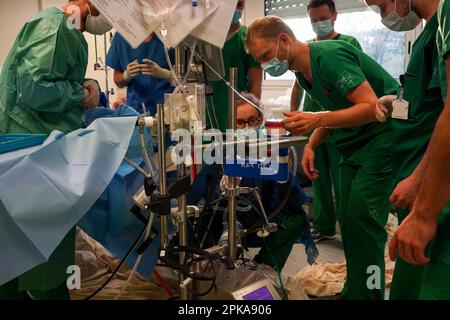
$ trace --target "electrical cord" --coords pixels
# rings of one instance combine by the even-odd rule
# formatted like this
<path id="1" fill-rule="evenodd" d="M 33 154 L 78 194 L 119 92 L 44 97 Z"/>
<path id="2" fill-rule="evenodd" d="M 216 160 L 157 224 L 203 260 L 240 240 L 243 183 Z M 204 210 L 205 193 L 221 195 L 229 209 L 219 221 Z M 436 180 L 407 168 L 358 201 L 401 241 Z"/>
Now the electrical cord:
<path id="1" fill-rule="evenodd" d="M 119 264 L 108 279 L 96 290 L 93 293 L 83 300 L 90 300 L 106 287 L 112 280 L 116 275 L 126 260 L 137 246 L 139 242 L 142 238 L 147 228 L 147 226 L 145 226 L 142 230 L 138 237 L 121 260 Z"/>

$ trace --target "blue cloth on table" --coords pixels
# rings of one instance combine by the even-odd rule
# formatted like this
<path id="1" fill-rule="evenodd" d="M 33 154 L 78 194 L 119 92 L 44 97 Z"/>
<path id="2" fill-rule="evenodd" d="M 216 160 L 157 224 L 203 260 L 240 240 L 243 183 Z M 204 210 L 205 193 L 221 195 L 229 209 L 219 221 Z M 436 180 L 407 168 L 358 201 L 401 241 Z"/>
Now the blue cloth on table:
<path id="1" fill-rule="evenodd" d="M 22 149 L 19 143 L 17 151 L 0 154 L 0 258 L 0 285 L 45 262 L 66 235 L 86 213 L 104 191 L 119 167 L 127 150 L 136 122 L 136 116 L 112 119 L 100 119 L 85 129 L 81 129 L 65 134 L 54 130 L 42 145 Z"/>

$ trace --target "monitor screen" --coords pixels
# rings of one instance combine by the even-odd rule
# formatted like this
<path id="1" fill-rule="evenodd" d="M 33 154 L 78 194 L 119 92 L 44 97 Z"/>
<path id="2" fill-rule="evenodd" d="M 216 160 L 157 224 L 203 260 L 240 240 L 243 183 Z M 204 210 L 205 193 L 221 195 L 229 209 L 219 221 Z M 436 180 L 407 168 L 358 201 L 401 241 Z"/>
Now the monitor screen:
<path id="1" fill-rule="evenodd" d="M 275 300 L 275 299 L 270 291 L 267 287 L 268 286 L 263 286 L 250 293 L 243 296 L 243 300 Z"/>

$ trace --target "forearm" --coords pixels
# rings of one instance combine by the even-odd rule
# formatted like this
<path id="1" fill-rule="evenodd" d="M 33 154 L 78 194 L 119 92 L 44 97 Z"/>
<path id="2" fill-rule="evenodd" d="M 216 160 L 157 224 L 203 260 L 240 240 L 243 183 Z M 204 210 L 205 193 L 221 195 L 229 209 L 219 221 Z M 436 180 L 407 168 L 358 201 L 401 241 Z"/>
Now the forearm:
<path id="1" fill-rule="evenodd" d="M 84 90 L 82 85 L 75 81 L 64 80 L 52 81 L 35 81 L 30 74 L 19 76 L 20 87 L 29 89 L 21 91 L 19 98 L 20 102 L 29 106 L 37 111 L 53 113 L 61 113 L 80 106 L 84 97 Z"/>
<path id="2" fill-rule="evenodd" d="M 308 144 L 313 150 L 317 148 L 320 144 L 322 144 L 329 135 L 331 131 L 331 129 L 322 127 L 315 129 L 311 136 L 309 141 Z"/>
<path id="3" fill-rule="evenodd" d="M 426 164 L 426 169 L 421 187 L 417 198 L 414 207 L 417 214 L 427 219 L 436 219 L 442 209 L 450 200 L 450 150 L 448 147 L 448 141 L 450 141 L 450 130 L 447 129 L 450 127 L 450 106 L 447 99 L 447 104 L 437 123 L 429 148 L 429 158 Z"/>
<path id="4" fill-rule="evenodd" d="M 349 128 L 362 125 L 376 121 L 375 112 L 375 105 L 367 103 L 360 103 L 348 108 L 336 111 L 320 113 L 320 117 L 319 124 L 320 127 L 337 128 Z"/>

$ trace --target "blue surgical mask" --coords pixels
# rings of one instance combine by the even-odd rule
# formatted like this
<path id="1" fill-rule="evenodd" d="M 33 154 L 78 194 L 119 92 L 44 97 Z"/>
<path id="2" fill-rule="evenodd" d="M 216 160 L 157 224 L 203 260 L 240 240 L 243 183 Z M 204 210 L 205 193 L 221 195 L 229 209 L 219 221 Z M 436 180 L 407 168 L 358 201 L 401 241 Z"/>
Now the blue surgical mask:
<path id="1" fill-rule="evenodd" d="M 242 10 L 236 10 L 235 12 L 231 23 L 232 25 L 235 24 L 239 23 L 242 16 L 243 12 Z"/>
<path id="2" fill-rule="evenodd" d="M 334 25 L 332 21 L 330 20 L 323 20 L 325 21 L 321 21 L 312 23 L 312 27 L 314 31 L 318 37 L 325 37 L 331 34 L 334 30 Z"/>
<path id="3" fill-rule="evenodd" d="M 278 77 L 281 76 L 289 70 L 289 65 L 288 61 L 289 55 L 289 47 L 288 45 L 287 52 L 287 59 L 283 61 L 280 61 L 277 57 L 279 46 L 279 39 L 280 41 L 279 37 L 278 40 L 276 52 L 274 58 L 266 63 L 262 64 L 261 66 L 265 72 L 274 77 Z"/>
<path id="4" fill-rule="evenodd" d="M 259 138 L 261 129 L 259 128 L 261 127 L 252 127 L 246 126 L 246 128 L 240 129 L 236 129 L 235 134 L 238 137 L 249 137 L 250 139 L 255 138 Z"/>
<path id="5" fill-rule="evenodd" d="M 388 28 L 393 31 L 397 31 L 399 32 L 412 30 L 416 28 L 422 20 L 412 9 L 411 0 L 410 0 L 409 5 L 410 12 L 406 16 L 402 18 L 397 14 L 396 10 L 397 6 L 396 5 L 396 0 L 394 6 L 394 10 L 388 15 L 382 19 L 382 23 Z"/>

